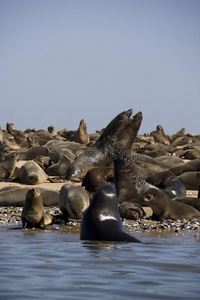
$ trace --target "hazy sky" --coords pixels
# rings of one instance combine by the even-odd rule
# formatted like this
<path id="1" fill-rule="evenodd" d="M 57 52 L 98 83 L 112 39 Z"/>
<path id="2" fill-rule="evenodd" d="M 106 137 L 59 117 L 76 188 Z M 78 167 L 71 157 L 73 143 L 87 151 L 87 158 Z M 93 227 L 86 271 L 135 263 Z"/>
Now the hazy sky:
<path id="1" fill-rule="evenodd" d="M 143 118 L 140 133 L 148 133 L 155 129 L 158 124 L 163 125 L 166 134 L 173 134 L 183 127 L 189 132 L 200 135 L 200 0 L 0 0 L 0 125 L 5 130 L 7 122 L 13 122 L 15 129 L 24 130 L 28 128 L 44 129 L 53 124 L 57 130 L 64 128 L 74 130 L 78 128 L 81 118 L 85 120 L 89 133 L 106 126 L 112 118 L 122 111 L 132 108 L 134 113 L 142 110 Z"/>

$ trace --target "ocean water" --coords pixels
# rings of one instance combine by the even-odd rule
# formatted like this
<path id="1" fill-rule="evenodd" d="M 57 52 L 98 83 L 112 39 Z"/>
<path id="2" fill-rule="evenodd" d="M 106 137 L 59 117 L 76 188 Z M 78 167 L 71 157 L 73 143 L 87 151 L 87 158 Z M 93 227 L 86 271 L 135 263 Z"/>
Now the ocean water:
<path id="1" fill-rule="evenodd" d="M 193 234 L 188 237 L 180 236 L 164 236 L 148 234 L 136 236 L 144 243 L 119 243 L 80 241 L 78 229 L 71 231 L 53 229 L 49 230 L 21 230 L 7 229 L 1 228 L 0 233 L 0 299 L 6 300 L 39 299 L 66 299 L 75 300 L 102 299 L 106 300 L 123 299 L 178 299 L 183 300 L 200 299 L 200 239 L 197 235 Z"/>

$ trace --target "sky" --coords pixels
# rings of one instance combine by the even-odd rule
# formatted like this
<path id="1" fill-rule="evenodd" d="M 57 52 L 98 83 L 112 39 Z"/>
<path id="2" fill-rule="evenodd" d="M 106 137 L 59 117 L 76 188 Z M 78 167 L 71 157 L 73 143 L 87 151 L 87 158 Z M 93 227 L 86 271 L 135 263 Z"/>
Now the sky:
<path id="1" fill-rule="evenodd" d="M 92 133 L 103 128 L 119 113 L 132 108 L 134 114 L 142 110 L 143 118 L 139 133 L 144 134 L 155 130 L 157 125 L 162 125 L 166 134 L 173 134 L 185 127 L 185 131 L 200 135 L 200 0 L 0 0 L 0 126 L 5 130 L 7 122 L 14 123 L 14 128 L 20 130 L 31 128 L 47 130 L 47 126 L 54 125 L 57 131 L 63 128 L 76 131 L 82 118 L 86 121 L 88 133 Z"/>

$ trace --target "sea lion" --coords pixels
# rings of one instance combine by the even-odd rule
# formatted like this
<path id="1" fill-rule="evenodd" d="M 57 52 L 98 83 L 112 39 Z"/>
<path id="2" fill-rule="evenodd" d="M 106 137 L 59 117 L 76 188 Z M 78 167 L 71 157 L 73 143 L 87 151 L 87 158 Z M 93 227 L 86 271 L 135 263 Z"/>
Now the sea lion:
<path id="1" fill-rule="evenodd" d="M 129 201 L 133 202 L 137 202 L 137 199 L 140 199 L 144 192 L 150 188 L 160 189 L 158 187 L 144 180 L 142 180 L 138 173 L 136 165 L 129 155 L 125 155 L 127 154 L 123 152 L 117 151 L 111 154 L 114 161 L 114 181 L 118 198 L 120 202 L 125 202 Z M 183 185 L 179 181 L 177 186 L 172 182 L 173 189 L 170 190 L 170 183 L 171 177 L 169 177 L 169 182 L 166 175 L 165 181 L 169 183 L 166 187 L 163 183 L 163 186 L 161 185 L 163 192 L 167 193 L 171 198 L 175 198 L 180 191 L 180 186 L 184 189 Z M 180 195 L 186 195 L 184 193 Z"/>
<path id="2" fill-rule="evenodd" d="M 78 130 L 75 132 L 74 137 L 74 141 L 78 143 L 84 144 L 88 144 L 90 141 L 89 135 L 88 135 L 87 131 L 87 127 L 85 122 L 83 118 L 80 122 Z"/>
<path id="3" fill-rule="evenodd" d="M 18 161 L 18 154 L 15 152 L 11 152 L 9 153 L 8 153 L 4 160 L 0 165 L 0 180 L 6 180 L 11 178 L 12 177 L 15 170 L 17 159 Z"/>
<path id="4" fill-rule="evenodd" d="M 53 162 L 53 164 L 49 166 L 48 167 L 46 171 L 48 175 L 55 176 L 61 176 L 65 174 L 68 166 L 73 160 L 71 157 L 75 158 L 75 157 L 69 149 L 67 153 L 66 151 L 66 155 L 59 151 L 55 150 L 57 149 L 47 148 L 47 152 L 50 158 L 50 162 Z M 68 154 L 69 152 L 69 156 Z"/>
<path id="5" fill-rule="evenodd" d="M 44 208 L 42 202 L 42 198 L 39 190 L 34 188 L 35 189 L 29 189 L 26 195 L 25 201 L 23 206 L 21 218 L 22 222 L 22 227 L 25 228 L 44 228 L 45 225 L 48 225 L 52 223 L 53 219 L 52 215 L 48 215 L 44 212 Z"/>
<path id="6" fill-rule="evenodd" d="M 165 190 L 163 191 L 171 197 L 172 192 L 174 195 L 174 197 L 185 196 L 186 196 L 186 189 L 184 185 L 180 179 L 173 173 L 169 171 L 163 171 L 165 172 L 156 173 L 152 176 L 147 178 L 146 181 L 147 182 L 163 190 Z"/>
<path id="7" fill-rule="evenodd" d="M 81 223 L 81 227 L 80 240 L 95 240 L 104 241 L 127 242 L 140 242 L 139 240 L 124 231 L 118 208 L 116 203 L 117 201 L 117 197 L 115 192 L 115 188 L 111 185 L 105 184 L 98 189 L 94 195 L 90 205 L 83 215 Z"/>
<path id="8" fill-rule="evenodd" d="M 148 206 L 152 208 L 154 216 L 159 220 L 172 219 L 172 220 L 183 219 L 185 218 L 190 219 L 194 217 L 200 217 L 200 212 L 195 209 L 189 205 L 172 200 L 164 193 L 162 191 L 153 189 L 154 188 L 151 188 L 145 192 L 144 193 L 140 201 L 140 205 L 143 206 Z"/>
<path id="9" fill-rule="evenodd" d="M 189 172 L 200 171 L 200 159 L 196 159 L 189 161 L 183 164 L 184 165 L 176 166 L 175 167 L 168 169 L 172 172 L 177 176 L 178 176 L 186 172 Z"/>
<path id="10" fill-rule="evenodd" d="M 184 185 L 185 186 L 187 190 L 198 190 L 199 188 L 199 176 L 200 172 L 195 172 L 196 171 L 192 172 L 186 172 L 178 176 L 178 177 Z"/>
<path id="11" fill-rule="evenodd" d="M 27 187 L 21 188 L 22 187 L 13 186 L 5 189 L 1 189 L 0 192 L 0 206 L 23 206 L 26 194 L 30 188 L 31 187 Z M 43 206 L 47 207 L 52 206 L 58 206 L 59 192 L 58 190 L 57 190 L 38 187 L 36 188 L 40 191 L 41 197 L 42 195 Z"/>
<path id="12" fill-rule="evenodd" d="M 110 165 L 112 162 L 109 156 L 109 151 L 118 149 L 122 149 L 125 151 L 130 151 L 133 143 L 141 124 L 142 120 L 142 113 L 138 112 L 134 117 L 130 119 L 132 113 L 132 109 L 121 113 L 114 118 L 107 126 L 103 131 L 100 137 L 97 141 L 91 148 L 87 150 L 78 157 L 77 157 L 73 163 L 69 165 L 66 174 L 66 178 L 69 180 L 80 179 L 82 180 L 89 169 L 97 166 L 101 166 Z"/>
<path id="13" fill-rule="evenodd" d="M 170 139 L 171 141 L 170 137 L 165 134 L 162 126 L 161 125 L 157 125 L 156 130 L 151 132 L 150 134 L 154 139 L 154 141 L 165 145 L 170 145 Z"/>
<path id="14" fill-rule="evenodd" d="M 44 171 L 36 162 L 32 161 L 28 161 L 20 168 L 19 173 L 19 178 L 21 183 L 33 185 L 39 184 L 45 182 L 48 178 L 48 176 Z"/>
<path id="15" fill-rule="evenodd" d="M 59 205 L 60 209 L 62 212 L 65 220 L 68 221 L 69 218 L 74 219 L 81 219 L 82 215 L 84 212 L 88 207 L 90 203 L 88 194 L 87 193 L 83 187 L 69 183 L 65 183 L 62 187 L 59 194 Z"/>
<path id="16" fill-rule="evenodd" d="M 131 220 L 135 220 L 135 221 L 145 216 L 146 215 L 143 209 L 139 204 L 128 202 L 122 202 L 119 206 L 119 211 L 121 218 L 125 218 Z"/>
<path id="17" fill-rule="evenodd" d="M 95 192 L 100 186 L 109 182 L 113 182 L 114 172 L 114 171 L 113 167 L 105 166 L 101 166 L 90 169 L 89 171 L 88 171 L 83 179 L 82 184 L 83 187 L 85 187 L 87 191 L 91 192 Z"/>
<path id="18" fill-rule="evenodd" d="M 173 200 L 178 202 L 187 204 L 187 205 L 191 206 L 197 210 L 200 211 L 200 198 L 190 197 L 176 197 L 178 198 L 174 198 Z"/>

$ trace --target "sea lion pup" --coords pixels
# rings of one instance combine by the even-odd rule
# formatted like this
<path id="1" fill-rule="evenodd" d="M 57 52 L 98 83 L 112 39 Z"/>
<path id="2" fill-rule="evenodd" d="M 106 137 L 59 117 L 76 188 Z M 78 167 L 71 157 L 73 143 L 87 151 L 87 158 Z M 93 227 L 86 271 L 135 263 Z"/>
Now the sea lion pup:
<path id="1" fill-rule="evenodd" d="M 144 193 L 140 201 L 140 205 L 144 206 L 148 206 L 152 208 L 153 212 L 153 214 L 158 220 L 173 219 L 171 220 L 183 219 L 185 218 L 190 219 L 194 217 L 200 217 L 200 212 L 192 207 L 186 204 L 177 202 L 178 201 L 171 200 L 166 194 L 159 190 L 156 190 L 152 188 L 151 188 L 145 192 Z"/>
<path id="2" fill-rule="evenodd" d="M 14 129 L 14 123 L 6 123 L 6 128 L 7 132 L 11 134 L 11 133 Z"/>
<path id="3" fill-rule="evenodd" d="M 0 206 L 23 206 L 25 199 L 25 197 L 27 193 L 30 188 L 28 187 L 21 187 L 13 186 L 11 187 L 6 187 L 6 190 L 5 188 L 0 190 Z M 38 187 L 40 188 L 36 188 L 39 190 L 42 197 L 43 205 L 45 207 L 54 206 L 58 206 L 59 192 L 59 190 L 44 188 Z"/>
<path id="4" fill-rule="evenodd" d="M 28 161 L 20 168 L 19 173 L 19 178 L 21 183 L 34 185 L 39 184 L 45 182 L 48 178 L 48 176 L 44 171 L 36 162 L 32 161 Z"/>
<path id="5" fill-rule="evenodd" d="M 124 231 L 122 223 L 117 205 L 117 197 L 115 192 L 115 188 L 111 185 L 105 184 L 98 189 L 94 195 L 90 205 L 83 215 L 81 223 L 81 228 L 80 239 L 83 240 L 113 241 L 116 242 L 141 242 L 131 235 Z"/>
<path id="6" fill-rule="evenodd" d="M 113 182 L 114 173 L 113 166 L 109 167 L 110 166 L 100 166 L 91 169 L 87 172 L 84 178 L 83 177 L 82 185 L 87 191 L 91 192 L 95 192 L 100 186 L 109 182 Z"/>
<path id="7" fill-rule="evenodd" d="M 18 158 L 18 154 L 15 152 L 11 152 L 9 153 L 8 153 L 4 160 L 0 165 L 0 180 L 6 180 L 10 179 L 13 175 L 15 170 L 16 164 Z"/>
<path id="8" fill-rule="evenodd" d="M 65 183 L 62 187 L 59 194 L 59 205 L 60 209 L 63 214 L 63 216 L 64 220 L 68 222 L 68 219 L 81 219 L 82 215 L 84 212 L 88 207 L 90 203 L 88 194 L 87 193 L 83 187 L 69 183 Z"/>
<path id="9" fill-rule="evenodd" d="M 52 215 L 47 215 L 44 211 L 44 209 L 40 192 L 38 189 L 32 188 L 34 189 L 29 189 L 26 195 L 26 198 L 23 206 L 21 218 L 22 222 L 22 227 L 25 228 L 44 228 L 45 225 L 48 225 L 52 223 L 53 219 Z"/>
<path id="10" fill-rule="evenodd" d="M 87 131 L 87 127 L 85 122 L 83 118 L 80 122 L 79 127 L 77 131 L 76 133 L 75 131 L 74 137 L 74 141 L 78 143 L 84 144 L 88 144 L 90 141 L 89 135 L 88 135 Z"/>
<path id="11" fill-rule="evenodd" d="M 163 190 L 165 190 L 165 193 L 171 198 L 173 198 L 181 196 L 186 196 L 186 189 L 184 185 L 180 179 L 173 173 L 169 171 L 165 171 L 163 172 L 157 173 L 152 176 L 147 178 L 146 181 L 147 182 Z"/>
<path id="12" fill-rule="evenodd" d="M 91 148 L 87 150 L 78 157 L 77 157 L 73 163 L 69 165 L 66 174 L 66 178 L 71 180 L 78 179 L 83 179 L 88 170 L 96 166 L 105 165 L 109 165 L 113 163 L 108 153 L 111 149 L 122 149 L 122 147 L 124 151 L 131 151 L 131 147 L 133 143 L 141 124 L 142 120 L 142 112 L 137 113 L 134 117 L 130 119 L 132 113 L 132 109 L 121 113 L 114 118 L 107 126 L 102 133 L 100 137 L 97 141 Z"/>
<path id="13" fill-rule="evenodd" d="M 121 218 L 125 218 L 131 220 L 135 220 L 135 221 L 145 216 L 146 214 L 143 209 L 139 204 L 128 202 L 122 202 L 119 206 L 119 211 Z"/>

